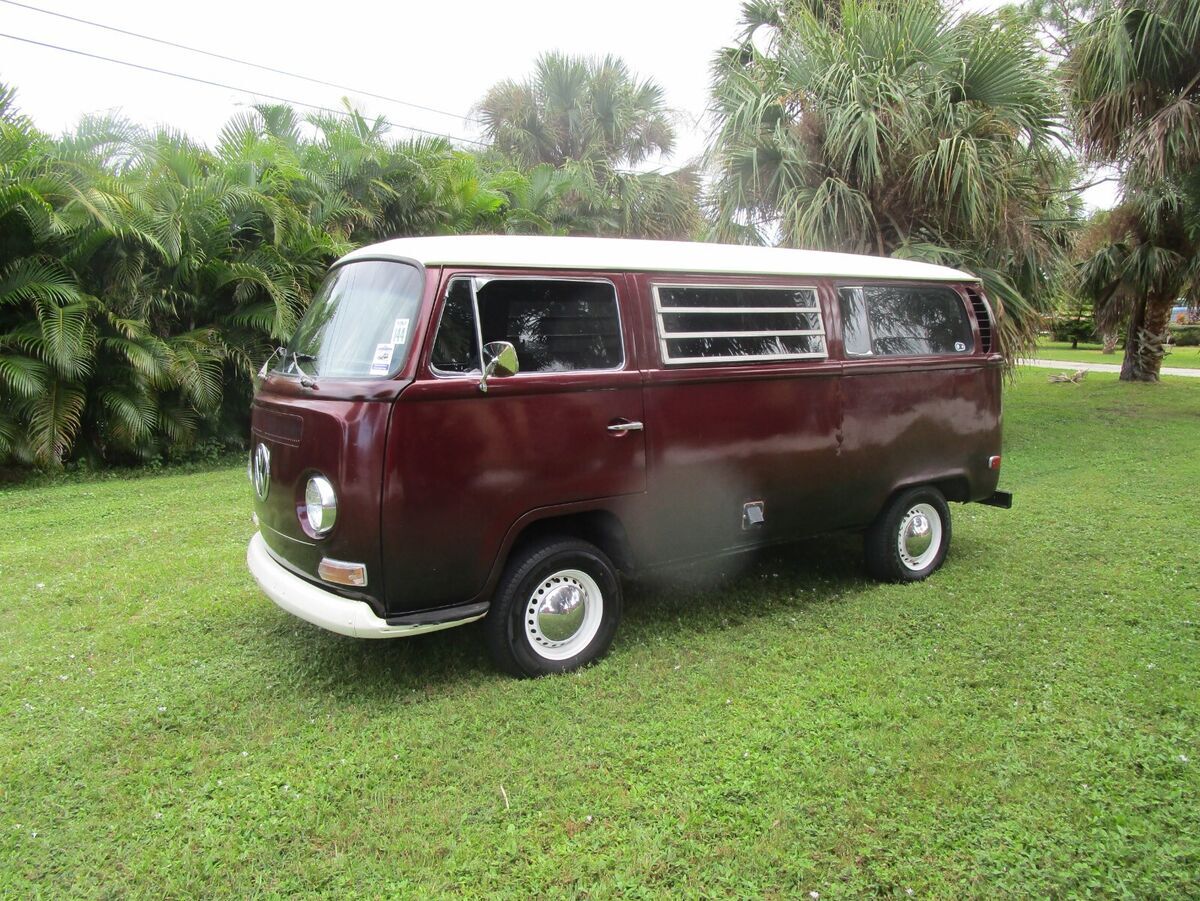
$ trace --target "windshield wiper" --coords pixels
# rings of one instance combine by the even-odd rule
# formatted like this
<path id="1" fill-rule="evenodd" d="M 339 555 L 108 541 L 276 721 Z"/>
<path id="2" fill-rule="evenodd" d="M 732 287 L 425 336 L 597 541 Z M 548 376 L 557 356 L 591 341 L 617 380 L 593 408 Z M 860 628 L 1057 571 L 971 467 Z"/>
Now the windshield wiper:
<path id="1" fill-rule="evenodd" d="M 308 374 L 300 365 L 301 362 L 315 362 L 317 358 L 315 355 L 295 351 L 291 351 L 292 366 L 300 376 L 300 382 L 303 387 L 312 388 L 317 387 L 313 377 Z"/>

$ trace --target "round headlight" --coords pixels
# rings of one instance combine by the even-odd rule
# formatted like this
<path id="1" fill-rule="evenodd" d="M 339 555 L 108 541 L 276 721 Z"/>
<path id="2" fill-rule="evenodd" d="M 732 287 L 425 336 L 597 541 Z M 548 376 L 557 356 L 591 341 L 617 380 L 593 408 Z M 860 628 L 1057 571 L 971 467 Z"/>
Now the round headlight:
<path id="1" fill-rule="evenodd" d="M 305 494 L 305 513 L 308 525 L 313 534 L 319 536 L 328 533 L 332 528 L 336 520 L 336 499 L 333 487 L 329 480 L 323 476 L 317 475 L 310 478 L 307 484 Z"/>

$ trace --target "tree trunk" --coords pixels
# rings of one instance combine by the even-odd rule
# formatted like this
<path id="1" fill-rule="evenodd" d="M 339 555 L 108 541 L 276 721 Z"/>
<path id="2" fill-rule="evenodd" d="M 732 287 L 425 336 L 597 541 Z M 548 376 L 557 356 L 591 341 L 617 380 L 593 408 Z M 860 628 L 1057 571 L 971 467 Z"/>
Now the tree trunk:
<path id="1" fill-rule="evenodd" d="M 1158 381 L 1163 357 L 1163 347 L 1166 337 L 1172 298 L 1158 294 L 1140 297 L 1132 311 L 1120 377 L 1121 381 Z"/>
<path id="2" fill-rule="evenodd" d="M 1169 319 L 1174 298 L 1173 294 L 1169 296 L 1153 296 L 1148 300 L 1145 316 L 1144 331 L 1142 337 L 1142 361 L 1143 379 L 1149 381 L 1158 381 L 1165 352 L 1165 346 L 1169 336 Z"/>
<path id="3" fill-rule="evenodd" d="M 1135 300 L 1128 325 L 1125 352 L 1119 379 L 1123 381 L 1141 381 L 1139 359 L 1140 337 L 1145 319 L 1147 297 L 1141 295 Z"/>

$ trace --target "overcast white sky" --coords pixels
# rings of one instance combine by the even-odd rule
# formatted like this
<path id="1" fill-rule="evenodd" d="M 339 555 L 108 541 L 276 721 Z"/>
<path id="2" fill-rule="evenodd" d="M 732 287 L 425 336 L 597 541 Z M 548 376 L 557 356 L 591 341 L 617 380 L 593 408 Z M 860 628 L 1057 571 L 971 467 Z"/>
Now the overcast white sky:
<path id="1" fill-rule="evenodd" d="M 359 0 L 317 4 L 263 0 L 206 0 L 200 5 L 157 0 L 93 2 L 86 0 L 20 0 L 27 4 L 444 111 L 444 115 L 201 56 L 0 2 L 0 32 L 222 83 L 231 87 L 202 85 L 0 37 L 0 80 L 18 88 L 18 106 L 46 131 L 61 132 L 87 113 L 115 112 L 143 124 L 167 124 L 207 143 L 213 142 L 222 124 L 241 107 L 272 94 L 293 101 L 340 109 L 343 96 L 394 123 L 465 138 L 479 137 L 468 113 L 489 86 L 503 78 L 524 78 L 539 52 L 555 49 L 574 54 L 617 54 L 639 75 L 653 77 L 665 90 L 668 104 L 679 113 L 677 150 L 665 165 L 680 165 L 703 150 L 707 130 L 700 120 L 706 105 L 710 61 L 716 50 L 737 36 L 740 0 L 703 0 L 697 3 L 657 3 L 652 0 L 611 0 L 589 5 L 550 0 L 370 3 Z M 1086 194 L 1089 206 L 1111 206 L 1113 186 L 1107 184 Z M 973 8 L 997 7 L 999 0 L 970 0 Z"/>

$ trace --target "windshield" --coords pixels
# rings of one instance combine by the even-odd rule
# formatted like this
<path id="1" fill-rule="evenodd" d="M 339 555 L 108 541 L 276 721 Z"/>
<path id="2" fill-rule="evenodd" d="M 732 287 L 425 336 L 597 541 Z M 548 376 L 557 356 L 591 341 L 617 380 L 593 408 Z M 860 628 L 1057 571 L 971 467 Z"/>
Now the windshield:
<path id="1" fill-rule="evenodd" d="M 361 261 L 340 266 L 330 272 L 299 325 L 279 366 L 279 371 L 307 376 L 339 378 L 389 377 L 395 375 L 409 355 L 423 284 L 422 274 L 416 267 L 397 262 Z"/>

